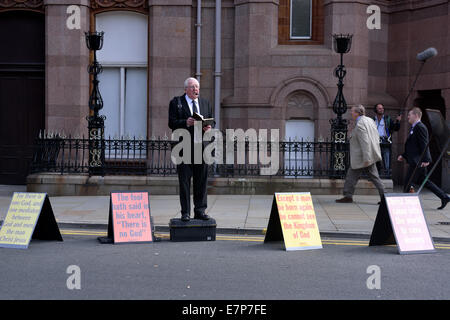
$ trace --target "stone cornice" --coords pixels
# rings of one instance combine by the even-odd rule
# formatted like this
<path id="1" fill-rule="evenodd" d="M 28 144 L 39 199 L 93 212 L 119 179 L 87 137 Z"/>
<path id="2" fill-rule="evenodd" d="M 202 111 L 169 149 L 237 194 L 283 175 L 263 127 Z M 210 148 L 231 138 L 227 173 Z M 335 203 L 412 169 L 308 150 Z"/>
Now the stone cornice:
<path id="1" fill-rule="evenodd" d="M 192 6 L 193 2 L 192 0 L 169 0 L 171 1 L 165 0 L 147 0 L 148 2 L 148 6 Z"/>
<path id="2" fill-rule="evenodd" d="M 334 5 L 339 4 L 347 4 L 349 3 L 365 5 L 378 5 L 383 13 L 392 13 L 397 12 L 414 10 L 426 8 L 444 4 L 448 3 L 448 0 L 324 0 L 324 6 Z"/>
<path id="3" fill-rule="evenodd" d="M 68 6 L 72 5 L 85 6 L 90 6 L 90 1 L 88 0 L 44 0 L 44 6 L 51 5 L 63 5 Z"/>
<path id="4" fill-rule="evenodd" d="M 392 1 L 389 1 L 388 8 L 389 6 L 390 12 L 390 13 L 395 12 L 414 10 L 437 6 L 437 5 L 448 4 L 448 0 L 396 0 Z"/>
<path id="5" fill-rule="evenodd" d="M 235 6 L 252 3 L 272 3 L 276 5 L 279 5 L 279 0 L 234 0 L 234 4 Z"/>

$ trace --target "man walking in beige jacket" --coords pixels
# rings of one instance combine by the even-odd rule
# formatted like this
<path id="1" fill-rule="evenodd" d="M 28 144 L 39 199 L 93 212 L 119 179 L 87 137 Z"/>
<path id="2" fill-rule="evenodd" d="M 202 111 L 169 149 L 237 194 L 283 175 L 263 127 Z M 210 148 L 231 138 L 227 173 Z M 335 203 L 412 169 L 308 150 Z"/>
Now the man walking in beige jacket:
<path id="1" fill-rule="evenodd" d="M 356 185 L 362 173 L 367 173 L 369 180 L 373 182 L 377 189 L 381 198 L 384 194 L 384 187 L 377 170 L 376 163 L 381 160 L 381 154 L 379 142 L 379 136 L 377 128 L 374 121 L 370 118 L 365 116 L 365 109 L 362 105 L 358 105 L 351 108 L 351 115 L 356 124 L 352 132 L 350 139 L 350 159 L 351 165 L 347 172 L 343 193 L 344 197 L 335 201 L 339 203 L 349 203 L 353 202 L 353 196 Z"/>

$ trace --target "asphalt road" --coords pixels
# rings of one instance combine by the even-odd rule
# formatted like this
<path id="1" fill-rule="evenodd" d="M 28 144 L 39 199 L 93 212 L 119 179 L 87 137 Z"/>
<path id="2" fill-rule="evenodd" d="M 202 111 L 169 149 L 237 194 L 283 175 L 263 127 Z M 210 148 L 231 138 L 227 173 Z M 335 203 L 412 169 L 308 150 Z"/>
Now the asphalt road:
<path id="1" fill-rule="evenodd" d="M 323 239 L 323 249 L 287 252 L 281 243 L 263 244 L 263 237 L 225 235 L 212 242 L 170 242 L 164 234 L 161 242 L 142 244 L 100 244 L 96 238 L 104 233 L 91 230 L 62 230 L 64 242 L 32 240 L 27 250 L 0 248 L 0 299 L 95 299 L 151 299 L 164 300 L 171 299 L 187 301 L 198 300 L 261 300 L 360 299 L 376 300 L 409 299 L 450 299 L 449 282 L 450 244 L 436 244 L 438 252 L 429 254 L 399 255 L 395 246 L 368 247 L 366 240 Z"/>

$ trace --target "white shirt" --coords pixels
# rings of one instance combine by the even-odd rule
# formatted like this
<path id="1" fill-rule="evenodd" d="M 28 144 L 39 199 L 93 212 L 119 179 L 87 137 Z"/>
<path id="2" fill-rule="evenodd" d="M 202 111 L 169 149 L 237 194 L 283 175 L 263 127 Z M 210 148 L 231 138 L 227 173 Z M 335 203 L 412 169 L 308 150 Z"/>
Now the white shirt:
<path id="1" fill-rule="evenodd" d="M 386 137 L 386 133 L 385 126 L 384 116 L 383 115 L 381 119 L 379 122 L 378 117 L 375 117 L 375 122 L 377 126 L 378 132 L 380 137 Z"/>
<path id="2" fill-rule="evenodd" d="M 185 96 L 188 105 L 192 116 L 193 114 L 194 107 L 193 105 L 193 101 L 195 101 L 197 106 L 198 112 L 199 115 L 200 113 L 200 109 L 198 101 L 198 99 L 193 100 L 191 99 L 186 95 Z M 202 143 L 202 138 L 203 140 L 202 133 L 203 132 L 197 132 L 195 128 L 194 129 L 194 143 Z"/>
<path id="3" fill-rule="evenodd" d="M 185 96 L 186 100 L 188 104 L 191 114 L 192 116 L 193 114 L 193 101 L 195 101 L 197 106 L 198 111 L 198 115 L 199 113 L 201 116 L 200 109 L 198 99 L 193 100 L 186 95 Z"/>

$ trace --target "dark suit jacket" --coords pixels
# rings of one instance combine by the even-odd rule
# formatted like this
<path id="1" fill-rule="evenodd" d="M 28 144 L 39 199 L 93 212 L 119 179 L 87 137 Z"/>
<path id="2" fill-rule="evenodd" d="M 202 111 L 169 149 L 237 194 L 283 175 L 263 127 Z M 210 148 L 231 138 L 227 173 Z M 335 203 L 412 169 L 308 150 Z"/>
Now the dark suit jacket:
<path id="1" fill-rule="evenodd" d="M 193 139 L 194 126 L 187 127 L 186 122 L 187 119 L 192 116 L 186 99 L 184 95 L 180 97 L 181 106 L 178 106 L 178 100 L 176 96 L 170 101 L 169 110 L 169 121 L 168 125 L 170 129 L 175 130 L 181 128 L 189 130 Z M 208 100 L 199 97 L 198 100 L 200 114 L 205 118 L 213 118 L 212 109 Z"/>
<path id="2" fill-rule="evenodd" d="M 176 96 L 170 101 L 169 110 L 169 122 L 168 124 L 170 129 L 175 130 L 181 128 L 189 130 L 191 136 L 191 140 L 192 156 L 194 155 L 194 126 L 187 127 L 186 122 L 187 118 L 192 117 L 185 95 L 179 97 L 179 101 L 181 102 L 181 107 Z M 213 118 L 212 109 L 208 100 L 198 97 L 198 105 L 200 113 L 204 118 Z M 208 141 L 203 141 L 202 146 L 205 147 L 212 142 Z M 212 140 L 214 140 L 214 136 Z"/>
<path id="3" fill-rule="evenodd" d="M 408 135 L 405 145 L 405 152 L 401 155 L 405 158 L 409 165 L 416 166 L 419 162 L 430 162 L 432 161 L 429 149 L 427 145 L 429 137 L 427 128 L 422 122 L 418 122 L 413 129 L 413 133 Z M 420 158 L 426 147 L 427 149 L 421 160 Z"/>

